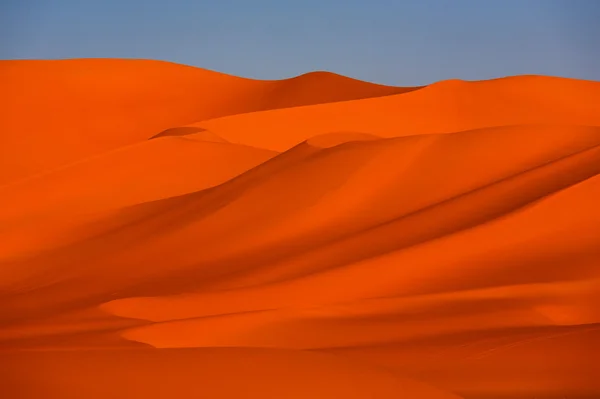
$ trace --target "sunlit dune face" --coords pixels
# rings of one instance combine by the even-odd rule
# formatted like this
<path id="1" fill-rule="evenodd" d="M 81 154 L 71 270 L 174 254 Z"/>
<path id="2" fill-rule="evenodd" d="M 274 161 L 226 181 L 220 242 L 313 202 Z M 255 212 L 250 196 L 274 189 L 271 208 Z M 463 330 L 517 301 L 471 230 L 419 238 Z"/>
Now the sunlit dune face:
<path id="1" fill-rule="evenodd" d="M 600 351 L 600 133 L 600 83 L 541 76 L 519 76 L 483 81 L 448 80 L 423 87 L 400 88 L 359 81 L 328 72 L 314 72 L 283 80 L 251 80 L 159 61 L 90 59 L 61 61 L 0 61 L 0 83 L 5 91 L 0 118 L 0 390 L 6 398 L 231 398 L 592 399 L 600 397 L 600 374 L 594 354 Z"/>

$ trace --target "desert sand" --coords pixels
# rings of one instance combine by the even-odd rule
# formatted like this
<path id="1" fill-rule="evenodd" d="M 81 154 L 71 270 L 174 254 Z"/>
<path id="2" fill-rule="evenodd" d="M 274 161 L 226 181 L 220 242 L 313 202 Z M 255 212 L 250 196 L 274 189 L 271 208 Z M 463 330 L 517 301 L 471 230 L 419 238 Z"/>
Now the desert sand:
<path id="1" fill-rule="evenodd" d="M 421 87 L 389 87 L 321 71 L 281 80 L 259 81 L 161 61 L 108 59 L 76 59 L 51 61 L 0 61 L 0 314 L 0 397 L 5 398 L 124 398 L 505 399 L 596 399 L 600 397 L 600 198 L 600 82 L 541 76 L 518 76 L 482 81 L 448 80 Z"/>

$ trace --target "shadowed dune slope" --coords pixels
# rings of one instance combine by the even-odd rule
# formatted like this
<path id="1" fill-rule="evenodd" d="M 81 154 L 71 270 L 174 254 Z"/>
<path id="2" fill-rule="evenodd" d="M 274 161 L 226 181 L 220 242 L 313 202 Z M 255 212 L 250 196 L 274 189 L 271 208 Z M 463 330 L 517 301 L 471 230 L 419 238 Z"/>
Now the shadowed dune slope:
<path id="1" fill-rule="evenodd" d="M 282 81 L 261 81 L 241 78 L 193 67 L 159 61 L 114 59 L 74 59 L 70 60 L 40 60 L 0 61 L 0 86 L 4 90 L 0 100 L 0 132 L 0 184 L 65 164 L 84 157 L 149 138 L 169 128 L 206 119 L 241 113 L 287 107 L 394 94 L 414 89 L 383 86 L 360 81 L 329 73 L 311 73 Z"/>
<path id="2" fill-rule="evenodd" d="M 327 265 L 325 258 L 314 259 L 301 266 L 288 264 L 276 271 L 279 262 L 336 245 L 337 240 L 355 240 L 343 253 L 332 255 L 330 261 L 342 265 L 353 260 L 345 258 L 356 249 L 359 257 L 377 255 L 377 247 L 388 251 L 425 242 L 475 226 L 517 210 L 554 192 L 592 178 L 598 173 L 600 136 L 598 128 L 500 128 L 443 135 L 419 136 L 384 140 L 353 142 L 323 149 L 303 144 L 215 188 L 125 208 L 78 227 L 78 234 L 98 235 L 52 251 L 4 265 L 2 272 L 28 273 L 37 283 L 21 280 L 22 284 L 36 284 L 64 292 L 58 296 L 49 295 L 31 311 L 40 312 L 64 295 L 77 302 L 78 291 L 86 295 L 120 289 L 132 284 L 144 295 L 152 295 L 143 289 L 145 278 L 151 290 L 176 293 L 238 280 L 250 273 L 258 280 L 235 284 L 244 286 L 264 283 L 300 274 L 311 274 Z M 64 290 L 58 282 L 68 283 L 74 277 L 79 288 Z M 457 159 L 455 149 L 470 149 Z M 198 242 L 202 243 L 202 251 L 190 251 Z M 69 268 L 72 263 L 86 264 L 85 268 Z M 21 299 L 31 301 L 34 295 L 29 293 Z M 522 143 L 520 152 L 514 148 L 515 142 Z M 8 245 L 1 255 L 11 255 Z M 105 276 L 110 286 L 99 284 Z M 159 287 L 154 282 L 155 277 L 162 281 Z M 64 208 L 63 215 L 75 212 Z M 350 293 L 352 287 L 345 287 L 343 292 Z M 359 239 L 367 240 L 361 249 Z M 475 207 L 479 212 L 464 212 Z M 377 245 L 372 242 L 380 233 Z M 169 258 L 169 262 L 152 261 Z M 261 273 L 272 276 L 258 278 Z M 357 289 L 366 289 L 362 283 Z"/>
<path id="3" fill-rule="evenodd" d="M 162 68 L 148 86 L 139 81 L 126 97 L 138 114 L 97 108 L 132 121 L 123 131 L 107 124 L 67 145 L 60 166 L 58 152 L 39 162 L 36 174 L 0 186 L 0 385 L 16 398 L 159 398 L 176 397 L 247 398 L 592 399 L 600 396 L 600 373 L 591 354 L 600 351 L 600 155 L 599 83 L 537 76 L 514 77 L 478 82 L 448 81 L 405 92 L 320 72 L 280 81 L 251 81 L 173 64 L 144 61 L 82 60 L 50 64 L 74 80 L 78 74 L 64 72 L 65 65 L 102 65 L 87 74 L 87 85 L 111 67 L 123 74 L 121 84 L 142 67 Z M 159 106 L 147 103 L 197 75 L 206 76 Z M 195 97 L 209 74 L 216 97 Z M 103 101 L 108 85 L 87 92 L 89 101 Z M 30 93 L 21 100 L 41 112 L 50 112 Z M 8 64 L 24 77 L 37 63 Z M 69 114 L 78 124 L 94 119 L 80 109 Z M 96 140 L 101 133 L 115 140 L 102 148 Z M 134 97 L 142 87 L 154 95 Z"/>

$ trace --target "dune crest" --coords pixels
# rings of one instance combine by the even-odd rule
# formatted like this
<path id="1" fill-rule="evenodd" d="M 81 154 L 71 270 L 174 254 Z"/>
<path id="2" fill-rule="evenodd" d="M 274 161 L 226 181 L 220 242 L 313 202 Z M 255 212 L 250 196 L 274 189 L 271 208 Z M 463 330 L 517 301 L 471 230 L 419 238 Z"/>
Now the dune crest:
<path id="1" fill-rule="evenodd" d="M 380 139 L 380 137 L 370 134 L 363 133 L 341 132 L 336 132 L 316 136 L 312 137 L 305 142 L 312 146 L 322 148 L 327 148 L 335 146 L 343 143 L 364 141 Z"/>
<path id="2" fill-rule="evenodd" d="M 171 128 L 164 131 L 156 135 L 151 137 L 150 139 L 154 139 L 162 137 L 183 137 L 193 135 L 198 135 L 199 138 L 205 139 L 205 141 L 226 142 L 226 141 L 213 133 L 205 129 L 194 127 L 187 127 L 183 127 Z"/>
<path id="3" fill-rule="evenodd" d="M 425 87 L 399 88 L 364 82 L 327 72 L 314 72 L 283 80 L 258 81 L 160 61 L 87 59 L 55 61 L 0 61 L 0 82 L 6 89 L 0 126 L 0 387 L 14 398 L 285 398 L 529 399 L 534 398 L 592 399 L 600 396 L 600 373 L 591 354 L 600 351 L 600 116 L 600 83 L 541 76 L 519 76 L 483 81 L 445 80 Z M 39 126 L 25 126 L 34 114 Z"/>

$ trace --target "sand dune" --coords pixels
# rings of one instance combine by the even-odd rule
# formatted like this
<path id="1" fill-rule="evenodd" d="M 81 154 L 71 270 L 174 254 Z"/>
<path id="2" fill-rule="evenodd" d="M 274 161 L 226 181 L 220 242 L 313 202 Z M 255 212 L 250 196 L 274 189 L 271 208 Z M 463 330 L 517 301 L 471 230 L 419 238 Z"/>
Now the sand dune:
<path id="1" fill-rule="evenodd" d="M 600 376 L 591 353 L 600 350 L 600 182 L 600 83 L 539 76 L 520 76 L 479 82 L 447 81 L 420 88 L 392 88 L 320 72 L 279 81 L 255 81 L 164 62 L 115 60 L 0 62 L 1 73 L 18 97 L 2 100 L 11 113 L 2 123 L 4 185 L 0 186 L 0 382 L 14 398 L 194 397 L 229 398 L 463 398 L 467 399 L 594 398 L 600 396 Z M 34 112 L 48 124 L 33 131 L 17 122 Z"/>
<path id="2" fill-rule="evenodd" d="M 142 60 L 97 59 L 70 60 L 0 61 L 0 85 L 3 89 L 0 106 L 3 111 L 0 120 L 0 184 L 50 169 L 96 154 L 154 136 L 165 130 L 179 125 L 227 115 L 280 108 L 381 96 L 405 92 L 414 89 L 383 86 L 359 81 L 329 73 L 312 73 L 281 81 L 260 81 L 240 78 L 206 70 L 165 62 Z"/>

